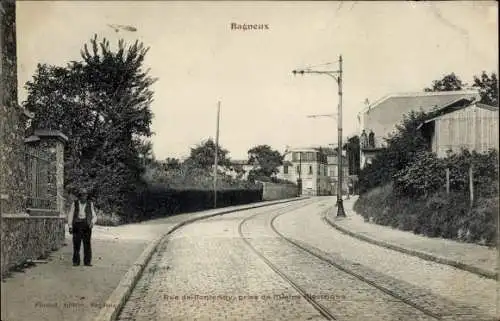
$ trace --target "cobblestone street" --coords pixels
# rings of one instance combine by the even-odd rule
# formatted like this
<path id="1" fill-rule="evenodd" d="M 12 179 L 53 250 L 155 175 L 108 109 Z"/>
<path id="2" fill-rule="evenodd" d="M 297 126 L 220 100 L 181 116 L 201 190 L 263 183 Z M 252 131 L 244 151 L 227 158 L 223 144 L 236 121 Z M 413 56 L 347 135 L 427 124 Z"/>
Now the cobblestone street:
<path id="1" fill-rule="evenodd" d="M 188 225 L 177 231 L 159 247 L 121 312 L 117 320 L 350 320 L 489 320 L 494 312 L 494 281 L 480 278 L 467 272 L 459 271 L 365 243 L 337 232 L 322 220 L 322 212 L 333 203 L 333 198 L 315 198 L 294 203 L 249 210 L 204 220 Z M 476 292 L 466 289 L 450 291 L 449 280 L 453 275 L 467 282 L 477 282 Z M 301 248 L 284 238 L 280 234 L 298 244 Z M 448 289 L 444 288 L 448 279 Z"/>

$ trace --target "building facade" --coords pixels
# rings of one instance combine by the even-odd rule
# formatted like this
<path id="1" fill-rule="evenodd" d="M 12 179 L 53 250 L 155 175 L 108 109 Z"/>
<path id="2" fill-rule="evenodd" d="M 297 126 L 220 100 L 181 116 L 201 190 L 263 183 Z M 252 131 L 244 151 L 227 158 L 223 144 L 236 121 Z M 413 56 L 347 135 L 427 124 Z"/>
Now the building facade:
<path id="1" fill-rule="evenodd" d="M 327 155 L 328 176 L 330 183 L 333 195 L 336 195 L 338 191 L 339 173 L 338 154 Z M 348 192 L 348 185 L 350 180 L 349 173 L 349 168 L 348 159 L 344 156 L 342 156 L 342 175 L 343 179 L 342 182 L 342 186 L 343 195 Z"/>
<path id="2" fill-rule="evenodd" d="M 245 180 L 247 180 L 250 172 L 255 167 L 251 164 L 250 164 L 248 160 L 231 160 L 230 168 L 224 168 L 220 167 L 220 170 L 227 174 L 228 175 L 236 179 Z"/>
<path id="3" fill-rule="evenodd" d="M 313 196 L 328 195 L 332 195 L 332 188 L 330 180 L 328 176 L 328 166 L 326 153 L 320 148 L 304 147 L 306 148 L 294 148 L 285 152 L 283 164 L 279 169 L 279 173 L 277 174 L 277 178 L 294 182 L 300 182 L 301 195 L 308 195 Z"/>
<path id="4" fill-rule="evenodd" d="M 462 91 L 436 92 L 427 92 L 397 93 L 388 95 L 375 102 L 370 104 L 359 113 L 358 117 L 360 124 L 360 154 L 361 168 L 371 163 L 377 152 L 385 146 L 385 138 L 394 133 L 397 124 L 401 123 L 405 115 L 412 111 L 419 111 L 428 112 L 446 107 L 464 99 L 471 101 L 479 100 L 480 96 L 478 90 L 464 90 Z"/>

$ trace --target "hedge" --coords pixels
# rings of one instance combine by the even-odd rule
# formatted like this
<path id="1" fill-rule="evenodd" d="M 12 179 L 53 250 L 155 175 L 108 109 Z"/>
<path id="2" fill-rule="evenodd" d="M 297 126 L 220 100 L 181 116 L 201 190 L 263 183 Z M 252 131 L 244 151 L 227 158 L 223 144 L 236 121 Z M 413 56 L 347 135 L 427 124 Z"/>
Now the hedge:
<path id="1" fill-rule="evenodd" d="M 165 184 L 151 184 L 146 188 L 131 194 L 129 200 L 129 208 L 133 208 L 135 212 L 125 215 L 127 221 L 140 221 L 155 218 L 169 216 L 174 214 L 206 210 L 214 207 L 214 194 L 213 190 L 203 189 L 173 189 Z M 262 188 L 254 188 L 252 189 L 225 189 L 217 191 L 217 208 L 245 204 L 262 201 Z"/>
<path id="2" fill-rule="evenodd" d="M 360 196 L 354 205 L 354 210 L 368 220 L 378 224 L 409 231 L 431 237 L 440 237 L 492 246 L 496 245 L 496 224 L 499 208 L 499 202 L 498 197 L 479 197 L 474 206 L 470 208 L 468 200 L 462 192 L 453 192 L 449 194 L 438 192 L 426 198 L 414 198 L 406 196 L 396 196 L 391 183 L 384 186 L 376 188 Z"/>

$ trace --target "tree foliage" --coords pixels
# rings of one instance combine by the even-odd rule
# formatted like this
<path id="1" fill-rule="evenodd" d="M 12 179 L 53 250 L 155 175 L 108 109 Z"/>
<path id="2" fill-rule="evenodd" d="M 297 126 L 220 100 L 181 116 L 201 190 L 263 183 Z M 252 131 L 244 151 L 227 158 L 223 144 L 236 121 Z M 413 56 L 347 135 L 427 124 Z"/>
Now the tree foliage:
<path id="1" fill-rule="evenodd" d="M 212 168 L 215 162 L 215 153 L 216 149 L 215 142 L 211 139 L 209 139 L 192 148 L 191 147 L 190 155 L 185 162 L 188 165 L 206 170 Z M 217 149 L 218 153 L 218 166 L 230 167 L 230 158 L 228 157 L 229 151 L 223 148 L 219 145 Z"/>
<path id="2" fill-rule="evenodd" d="M 181 161 L 179 159 L 175 158 L 166 158 L 164 162 L 164 165 L 165 169 L 180 169 L 181 165 Z"/>
<path id="3" fill-rule="evenodd" d="M 430 88 L 426 88 L 423 90 L 427 92 L 446 91 L 455 91 L 462 90 L 465 85 L 459 78 L 459 77 L 454 74 L 456 73 L 451 73 L 449 74 L 444 76 L 442 79 L 433 81 L 433 82 Z"/>
<path id="4" fill-rule="evenodd" d="M 140 182 L 140 178 L 144 165 L 144 159 L 152 158 L 151 145 L 148 139 L 152 134 L 150 128 L 152 117 L 150 106 L 154 95 L 150 87 L 155 81 L 142 66 L 148 50 L 142 43 L 136 42 L 131 45 L 126 45 L 123 40 L 119 41 L 117 50 L 113 50 L 106 39 L 100 40 L 95 36 L 81 49 L 81 60 L 72 62 L 63 67 L 39 64 L 32 80 L 25 84 L 29 95 L 23 105 L 35 114 L 30 130 L 40 128 L 60 130 L 70 138 L 65 150 L 65 182 L 68 192 L 74 192 L 83 186 L 90 188 L 95 194 L 98 205 L 107 210 L 120 210 L 127 193 L 134 189 Z"/>
<path id="5" fill-rule="evenodd" d="M 492 106 L 498 106 L 498 81 L 496 73 L 492 72 L 489 76 L 484 70 L 479 77 L 474 75 L 472 87 L 476 87 L 479 91 L 481 98 L 480 102 Z M 426 88 L 423 90 L 427 92 L 440 91 L 455 91 L 464 89 L 468 84 L 462 82 L 455 73 L 451 73 L 444 76 L 442 79 L 433 81 L 431 88 Z"/>
<path id="6" fill-rule="evenodd" d="M 263 177 L 270 178 L 279 172 L 279 166 L 281 166 L 283 162 L 283 155 L 281 155 L 279 151 L 273 150 L 270 146 L 266 145 L 258 145 L 248 150 L 249 163 L 254 165 L 254 167 L 249 174 L 250 177 Z"/>
<path id="7" fill-rule="evenodd" d="M 417 159 L 418 154 L 428 149 L 428 143 L 417 128 L 425 120 L 430 116 L 422 111 L 417 112 L 413 111 L 404 116 L 400 124 L 397 125 L 394 133 L 385 139 L 387 146 L 380 151 L 374 159 L 372 163 L 363 168 L 360 172 L 360 192 L 365 192 L 372 188 L 383 185 L 391 181 L 394 174 L 403 169 Z"/>
<path id="8" fill-rule="evenodd" d="M 474 82 L 473 87 L 478 87 L 481 97 L 481 101 L 479 102 L 489 105 L 494 106 L 498 106 L 498 82 L 496 73 L 492 73 L 489 76 L 484 70 L 480 77 L 474 76 Z"/>
<path id="9" fill-rule="evenodd" d="M 360 141 L 359 136 L 355 135 L 357 136 L 350 137 L 343 147 L 343 150 L 345 150 L 347 155 L 349 168 L 349 175 L 359 175 L 360 171 Z"/>

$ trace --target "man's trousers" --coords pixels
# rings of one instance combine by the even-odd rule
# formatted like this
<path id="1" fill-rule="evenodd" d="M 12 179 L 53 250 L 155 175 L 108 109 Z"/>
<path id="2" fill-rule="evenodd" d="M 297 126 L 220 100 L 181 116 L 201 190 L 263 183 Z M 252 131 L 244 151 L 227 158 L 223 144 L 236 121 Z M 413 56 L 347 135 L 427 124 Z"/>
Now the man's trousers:
<path id="1" fill-rule="evenodd" d="M 84 265 L 90 265 L 92 256 L 91 245 L 91 229 L 86 221 L 78 221 L 73 224 L 73 264 L 78 265 L 80 264 L 80 252 L 81 244 L 83 241 L 84 259 Z"/>

